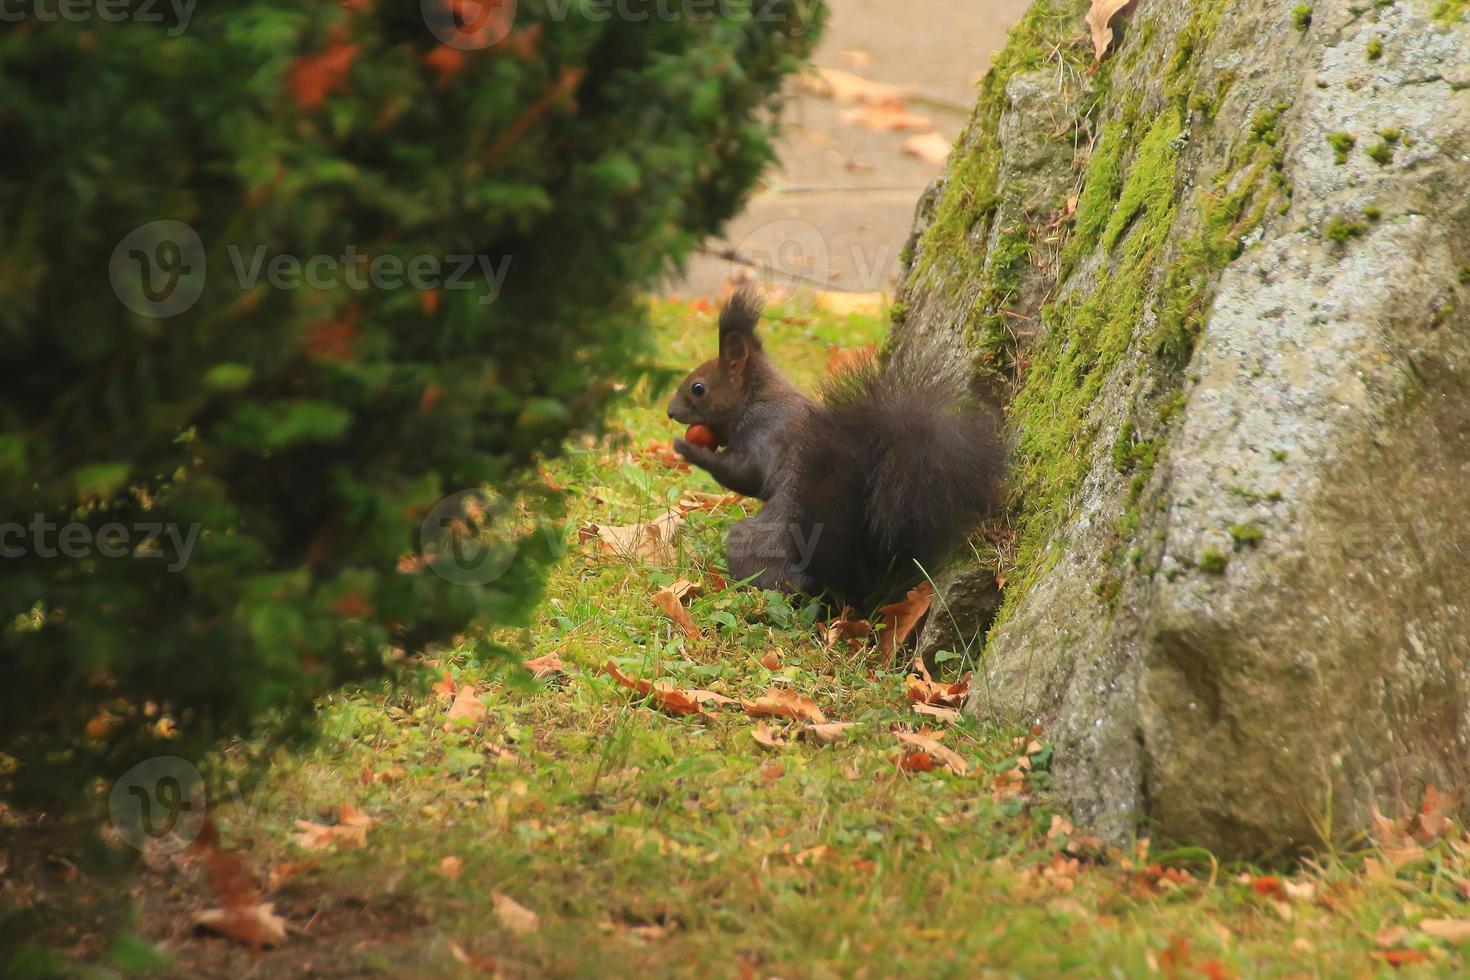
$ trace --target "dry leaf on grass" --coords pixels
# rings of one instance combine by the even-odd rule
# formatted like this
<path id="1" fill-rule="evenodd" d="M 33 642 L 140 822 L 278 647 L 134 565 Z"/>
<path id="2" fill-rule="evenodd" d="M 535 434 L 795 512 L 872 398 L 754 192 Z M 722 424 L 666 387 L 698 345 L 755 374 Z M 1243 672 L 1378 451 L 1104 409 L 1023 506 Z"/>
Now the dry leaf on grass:
<path id="1" fill-rule="evenodd" d="M 337 847 L 344 849 L 359 849 L 366 846 L 368 829 L 375 823 L 374 819 L 348 804 L 342 804 L 339 808 L 339 822 L 334 825 L 326 825 L 304 820 L 296 820 L 298 832 L 292 835 L 292 840 L 306 850 L 321 850 Z"/>
<path id="2" fill-rule="evenodd" d="M 488 710 L 472 686 L 460 686 L 446 716 L 444 730 L 449 730 L 464 722 L 471 728 L 484 719 Z"/>
<path id="3" fill-rule="evenodd" d="M 671 619 L 682 629 L 688 638 L 699 638 L 703 633 L 682 604 L 680 595 L 677 589 L 679 585 L 687 586 L 692 583 L 682 582 L 657 592 L 652 599 L 654 605 Z"/>
<path id="4" fill-rule="evenodd" d="M 269 872 L 267 882 L 267 890 L 273 891 L 286 881 L 295 876 L 314 870 L 320 866 L 320 861 L 313 859 L 305 859 L 303 860 L 279 863 L 273 866 Z"/>
<path id="5" fill-rule="evenodd" d="M 957 722 L 961 716 L 959 710 L 923 703 L 914 703 L 911 708 L 919 714 L 934 718 L 944 722 Z"/>
<path id="6" fill-rule="evenodd" d="M 814 724 L 804 727 L 800 732 L 801 736 L 825 744 L 829 744 L 845 737 L 849 729 L 857 727 L 857 723 L 847 722 Z"/>
<path id="7" fill-rule="evenodd" d="M 703 705 L 708 704 L 724 705 L 736 703 L 734 699 L 713 692 L 700 690 L 688 691 L 676 689 L 667 682 L 652 682 L 640 679 L 633 679 L 622 673 L 612 661 L 608 661 L 603 668 L 621 686 L 652 698 L 658 706 L 675 714 L 704 714 Z"/>
<path id="8" fill-rule="evenodd" d="M 495 916 L 504 927 L 513 932 L 522 934 L 535 931 L 539 924 L 539 916 L 503 893 L 496 891 L 492 893 Z"/>
<path id="9" fill-rule="evenodd" d="M 686 514 L 692 511 L 699 511 L 714 512 L 726 507 L 739 503 L 744 499 L 742 495 L 733 493 L 717 494 L 698 491 L 686 491 L 681 494 L 677 507 L 681 512 Z"/>
<path id="10" fill-rule="evenodd" d="M 442 679 L 431 685 L 431 689 L 437 694 L 448 698 L 453 699 L 457 690 L 457 685 L 449 671 L 445 670 L 443 674 Z"/>
<path id="11" fill-rule="evenodd" d="M 194 917 L 194 925 L 211 931 L 250 946 L 273 946 L 283 944 L 287 937 L 286 920 L 274 913 L 274 903 L 265 902 L 240 909 L 211 909 L 200 912 Z"/>
<path id="12" fill-rule="evenodd" d="M 844 642 L 850 651 L 856 651 L 872 633 L 871 624 L 866 620 L 851 618 L 851 608 L 844 608 L 840 616 L 822 627 L 824 647 L 830 648 L 839 642 Z"/>
<path id="13" fill-rule="evenodd" d="M 934 129 L 934 121 L 929 117 L 913 112 L 900 103 L 866 105 L 840 112 L 839 121 L 846 125 L 855 125 L 881 132 L 904 132 L 927 133 Z"/>
<path id="14" fill-rule="evenodd" d="M 904 154 L 936 165 L 945 163 L 951 152 L 953 141 L 940 133 L 931 131 L 911 137 L 904 142 L 901 149 Z"/>
<path id="15" fill-rule="evenodd" d="M 1090 29 L 1095 50 L 1095 60 L 1099 62 L 1103 59 L 1114 36 L 1111 24 L 1114 18 L 1125 13 L 1136 0 L 1093 0 L 1085 19 Z"/>
<path id="16" fill-rule="evenodd" d="M 938 735 L 926 729 L 919 732 L 894 732 L 900 742 L 906 746 L 927 753 L 956 775 L 963 776 L 967 774 L 969 765 L 963 758 L 941 743 Z"/>
<path id="17" fill-rule="evenodd" d="M 675 559 L 674 541 L 678 528 L 683 522 L 683 515 L 675 508 L 654 520 L 643 524 L 620 526 L 588 524 L 579 531 L 579 542 L 596 541 L 598 550 L 604 553 L 656 563 L 669 563 Z"/>
<path id="18" fill-rule="evenodd" d="M 436 873 L 449 880 L 456 880 L 461 876 L 463 869 L 463 860 L 457 856 L 451 855 L 444 858 L 440 863 Z"/>
<path id="19" fill-rule="evenodd" d="M 762 656 L 759 661 L 762 666 L 769 670 L 774 671 L 779 670 L 781 666 L 781 662 L 779 654 L 774 651 L 771 651 Z"/>
<path id="20" fill-rule="evenodd" d="M 532 673 L 536 679 L 544 679 L 565 672 L 565 666 L 557 653 L 551 653 L 526 662 L 522 665 Z"/>
<path id="21" fill-rule="evenodd" d="M 929 611 L 933 595 L 932 588 L 927 581 L 908 592 L 905 600 L 882 607 L 881 611 L 885 628 L 879 635 L 878 648 L 886 667 L 893 664 L 897 648 L 903 644 L 918 623 Z"/>
<path id="22" fill-rule="evenodd" d="M 909 676 L 906 680 L 906 691 L 909 700 L 915 704 L 957 708 L 962 707 L 969 693 L 970 675 L 951 685 L 915 676 Z"/>
<path id="23" fill-rule="evenodd" d="M 827 723 L 827 719 L 815 702 L 811 699 L 791 690 L 772 686 L 763 696 L 753 701 L 745 700 L 741 702 L 748 714 L 754 717 L 768 716 L 793 718 L 810 722 L 820 725 Z"/>
<path id="24" fill-rule="evenodd" d="M 899 757 L 898 765 L 901 770 L 908 772 L 932 772 L 936 767 L 934 759 L 926 752 L 914 750 L 905 752 Z"/>
<path id="25" fill-rule="evenodd" d="M 677 454 L 673 447 L 672 441 L 650 443 L 637 453 L 639 457 L 670 469 L 682 472 L 689 472 L 691 468 L 690 464 Z"/>
<path id="26" fill-rule="evenodd" d="M 789 740 L 777 735 L 770 730 L 766 724 L 761 722 L 751 732 L 752 737 L 758 744 L 772 748 L 783 748 L 789 746 Z"/>
<path id="27" fill-rule="evenodd" d="M 1443 918 L 1431 918 L 1422 920 L 1418 924 L 1418 928 L 1427 935 L 1453 943 L 1458 944 L 1470 941 L 1470 919 L 1464 918 L 1451 919 Z"/>

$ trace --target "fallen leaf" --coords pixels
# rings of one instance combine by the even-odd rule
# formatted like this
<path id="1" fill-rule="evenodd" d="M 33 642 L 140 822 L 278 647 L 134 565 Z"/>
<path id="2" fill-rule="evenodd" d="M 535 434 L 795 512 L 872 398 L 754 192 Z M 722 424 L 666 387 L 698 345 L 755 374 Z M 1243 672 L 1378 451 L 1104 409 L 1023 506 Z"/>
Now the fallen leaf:
<path id="1" fill-rule="evenodd" d="M 914 676 L 910 676 L 905 679 L 908 699 L 916 704 L 958 708 L 962 707 L 969 693 L 970 675 L 952 685 Z"/>
<path id="2" fill-rule="evenodd" d="M 702 706 L 707 705 L 725 706 L 739 703 L 738 699 L 726 696 L 713 691 L 694 689 L 682 692 L 696 703 Z"/>
<path id="3" fill-rule="evenodd" d="M 1279 880 L 1274 876 L 1267 875 L 1254 878 L 1250 883 L 1251 889 L 1258 895 L 1271 898 L 1285 898 L 1286 896 Z"/>
<path id="4" fill-rule="evenodd" d="M 451 855 L 444 858 L 440 863 L 437 872 L 440 876 L 450 880 L 456 880 L 461 876 L 463 869 L 463 860 L 457 856 Z"/>
<path id="5" fill-rule="evenodd" d="M 760 660 L 761 665 L 768 670 L 775 671 L 780 669 L 781 663 L 779 655 L 776 652 L 772 651 L 765 654 Z"/>
<path id="6" fill-rule="evenodd" d="M 867 68 L 871 61 L 871 56 L 868 52 L 858 49 L 849 49 L 838 52 L 838 57 L 850 67 L 859 70 Z"/>
<path id="7" fill-rule="evenodd" d="M 758 723 L 751 733 L 752 737 L 757 743 L 770 748 L 783 748 L 789 746 L 789 741 L 774 734 L 765 723 Z"/>
<path id="8" fill-rule="evenodd" d="M 740 502 L 744 499 L 740 494 L 731 493 L 725 494 L 717 494 L 698 491 L 685 491 L 681 496 L 677 506 L 680 511 L 686 514 L 695 510 L 713 512 Z"/>
<path id="9" fill-rule="evenodd" d="M 1421 920 L 1417 925 L 1420 930 L 1430 936 L 1457 944 L 1465 943 L 1470 940 L 1470 919 L 1464 918 L 1452 919 L 1433 918 Z"/>
<path id="10" fill-rule="evenodd" d="M 912 709 L 919 714 L 934 718 L 943 722 L 956 722 L 960 720 L 962 714 L 956 709 L 921 703 L 911 704 Z"/>
<path id="11" fill-rule="evenodd" d="M 912 88 L 873 81 L 851 73 L 832 68 L 816 68 L 815 71 L 804 74 L 798 80 L 799 87 L 808 94 L 843 102 L 877 105 L 901 103 L 915 93 Z"/>
<path id="12" fill-rule="evenodd" d="M 522 665 L 532 673 L 536 679 L 542 679 L 565 672 L 565 666 L 557 653 L 551 653 L 526 662 Z"/>
<path id="13" fill-rule="evenodd" d="M 1389 947 L 1396 946 L 1409 936 L 1408 928 L 1402 925 L 1382 926 L 1375 935 L 1375 943 L 1381 947 Z"/>
<path id="14" fill-rule="evenodd" d="M 1095 59 L 1098 63 L 1103 59 L 1114 36 L 1111 24 L 1114 18 L 1122 14 L 1132 7 L 1135 0 L 1092 0 L 1091 6 L 1085 19 L 1090 29 L 1095 50 Z"/>
<path id="15" fill-rule="evenodd" d="M 701 701 L 690 692 L 678 690 L 667 682 L 651 682 L 646 680 L 630 678 L 622 673 L 611 660 L 604 665 L 604 670 L 620 685 L 652 698 L 658 706 L 675 714 L 704 714 Z M 721 699 L 723 696 L 707 692 L 697 692 L 708 700 Z M 732 703 L 734 699 L 723 699 Z"/>
<path id="16" fill-rule="evenodd" d="M 927 730 L 917 732 L 906 732 L 900 731 L 893 733 L 902 744 L 926 752 L 940 762 L 955 775 L 963 776 L 968 773 L 969 765 L 963 758 L 942 744 L 934 733 Z"/>
<path id="17" fill-rule="evenodd" d="M 242 909 L 209 909 L 196 914 L 193 924 L 250 946 L 273 946 L 283 944 L 287 937 L 286 920 L 274 913 L 274 904 L 269 902 L 256 904 Z"/>
<path id="18" fill-rule="evenodd" d="M 855 651 L 863 645 L 863 641 L 872 634 L 871 624 L 866 620 L 852 619 L 850 608 L 844 608 L 840 616 L 823 627 L 823 645 L 828 648 L 843 640 L 850 650 Z"/>
<path id="19" fill-rule="evenodd" d="M 824 714 L 813 700 L 788 689 L 772 686 L 765 695 L 753 701 L 742 700 L 742 704 L 749 715 L 757 717 L 764 716 L 788 717 L 807 721 L 817 724 L 826 724 L 827 720 Z"/>
<path id="20" fill-rule="evenodd" d="M 928 613 L 934 592 L 927 581 L 909 591 L 904 600 L 882 607 L 881 611 L 885 628 L 879 635 L 878 648 L 885 666 L 891 666 L 894 661 L 897 648 L 903 644 L 918 623 Z"/>
<path id="21" fill-rule="evenodd" d="M 1390 950 L 1376 950 L 1372 954 L 1395 966 L 1410 965 L 1422 963 L 1427 960 L 1426 954 L 1417 950 L 1409 949 L 1394 949 Z"/>
<path id="22" fill-rule="evenodd" d="M 689 472 L 691 468 L 690 464 L 674 450 L 672 441 L 651 442 L 638 452 L 638 456 L 667 468 L 682 472 Z"/>
<path id="23" fill-rule="evenodd" d="M 934 760 L 928 753 L 916 750 L 903 753 L 898 760 L 898 765 L 901 770 L 908 772 L 929 772 L 936 768 Z"/>
<path id="24" fill-rule="evenodd" d="M 674 508 L 653 521 L 638 525 L 612 526 L 588 525 L 579 532 L 579 538 L 583 543 L 595 539 L 600 552 L 656 563 L 671 563 L 675 557 L 674 541 L 678 528 L 683 524 L 683 515 Z"/>
<path id="25" fill-rule="evenodd" d="M 267 881 L 267 890 L 274 890 L 286 881 L 295 876 L 315 869 L 320 866 L 320 861 L 313 858 L 295 861 L 279 863 L 270 868 Z"/>
<path id="26" fill-rule="evenodd" d="M 698 638 L 702 636 L 701 630 L 681 603 L 681 594 L 676 590 L 679 585 L 692 586 L 692 583 L 680 582 L 675 585 L 658 591 L 653 598 L 654 605 L 672 619 L 684 632 L 687 638 Z"/>
<path id="27" fill-rule="evenodd" d="M 468 722 L 473 726 L 483 720 L 487 713 L 487 708 L 472 686 L 460 686 L 446 716 L 445 730 L 449 730 L 461 722 Z"/>
<path id="28" fill-rule="evenodd" d="M 801 730 L 801 736 L 809 736 L 822 744 L 828 744 L 837 741 L 846 736 L 847 731 L 852 728 L 857 727 L 857 723 L 847 722 L 816 724 L 809 725 Z"/>
<path id="29" fill-rule="evenodd" d="M 502 925 L 512 932 L 523 934 L 535 931 L 539 924 L 539 916 L 500 891 L 494 891 L 492 895 L 494 913 Z"/>
<path id="30" fill-rule="evenodd" d="M 952 140 L 938 132 L 928 132 L 907 138 L 902 145 L 901 150 L 904 154 L 924 161 L 928 163 L 938 165 L 946 162 L 952 149 Z"/>
<path id="31" fill-rule="evenodd" d="M 294 58 L 287 75 L 287 89 L 300 109 L 311 111 L 323 104 L 328 94 L 344 89 L 348 74 L 359 51 L 359 45 L 334 40 L 319 52 Z"/>
<path id="32" fill-rule="evenodd" d="M 785 771 L 784 765 L 777 763 L 769 763 L 761 768 L 760 773 L 763 780 L 767 782 L 773 782 L 779 779 L 784 775 Z"/>
<path id="33" fill-rule="evenodd" d="M 901 103 L 886 103 L 861 106 L 839 112 L 839 121 L 846 125 L 855 125 L 881 132 L 904 132 L 929 133 L 935 128 L 932 118 L 911 111 Z"/>
<path id="34" fill-rule="evenodd" d="M 306 850 L 322 850 L 339 846 L 345 849 L 359 849 L 366 846 L 367 831 L 374 824 L 374 820 L 348 804 L 343 804 L 339 809 L 339 822 L 334 825 L 326 825 L 304 820 L 296 820 L 298 832 L 292 835 L 293 841 Z"/>
<path id="35" fill-rule="evenodd" d="M 453 699 L 456 693 L 457 686 L 450 672 L 446 670 L 443 674 L 442 679 L 431 686 L 431 689 L 438 694 Z"/>

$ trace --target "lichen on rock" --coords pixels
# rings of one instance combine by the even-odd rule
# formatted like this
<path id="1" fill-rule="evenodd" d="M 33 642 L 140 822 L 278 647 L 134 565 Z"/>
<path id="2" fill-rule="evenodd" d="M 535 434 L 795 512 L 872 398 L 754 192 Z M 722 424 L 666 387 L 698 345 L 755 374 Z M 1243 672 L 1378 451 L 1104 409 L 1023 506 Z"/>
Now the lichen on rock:
<path id="1" fill-rule="evenodd" d="M 1270 0 L 1195 0 L 1140 7 L 1095 75 L 1082 29 L 1083 0 L 1038 0 L 995 65 L 946 174 L 921 205 L 891 358 L 940 358 L 1007 403 L 1017 446 L 1012 520 L 1018 537 L 1001 608 L 984 650 L 985 698 L 970 709 L 1005 722 L 1041 722 L 1056 745 L 1058 787 L 1081 817 L 1120 839 L 1139 826 L 1231 855 L 1293 850 L 1359 829 L 1386 772 L 1470 786 L 1470 290 L 1457 273 L 1470 259 L 1470 15 L 1459 5 L 1416 0 L 1364 9 L 1341 0 L 1318 0 L 1306 15 Z M 961 634 L 994 615 L 993 568 L 954 572 L 941 585 Z"/>

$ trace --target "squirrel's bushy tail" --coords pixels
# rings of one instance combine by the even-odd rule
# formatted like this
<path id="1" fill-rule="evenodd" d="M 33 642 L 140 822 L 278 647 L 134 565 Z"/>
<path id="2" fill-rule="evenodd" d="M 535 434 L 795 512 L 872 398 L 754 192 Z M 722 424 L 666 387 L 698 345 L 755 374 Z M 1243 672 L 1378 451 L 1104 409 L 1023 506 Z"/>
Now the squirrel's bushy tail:
<path id="1" fill-rule="evenodd" d="M 1003 420 L 998 409 L 936 384 L 936 376 L 918 377 L 873 365 L 834 376 L 823 395 L 829 437 L 854 449 L 864 488 L 863 515 L 869 545 L 880 557 L 901 566 L 916 561 L 932 572 L 982 519 L 996 510 L 1002 491 L 1007 459 Z"/>

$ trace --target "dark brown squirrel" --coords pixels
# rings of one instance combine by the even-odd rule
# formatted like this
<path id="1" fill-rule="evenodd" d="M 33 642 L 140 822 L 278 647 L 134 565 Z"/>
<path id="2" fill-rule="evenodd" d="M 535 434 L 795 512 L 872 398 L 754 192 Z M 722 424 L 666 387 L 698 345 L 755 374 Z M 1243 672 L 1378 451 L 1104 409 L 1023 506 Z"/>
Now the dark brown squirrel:
<path id="1" fill-rule="evenodd" d="M 861 603 L 934 571 L 982 518 L 996 509 L 1005 472 L 1006 448 L 999 410 L 938 389 L 934 377 L 870 366 L 852 369 L 830 378 L 818 403 L 799 391 L 766 356 L 756 332 L 763 304 L 757 292 L 747 285 L 732 295 L 719 317 L 719 355 L 691 372 L 669 402 L 668 415 L 682 424 L 708 426 L 721 450 L 675 440 L 675 451 L 732 491 L 765 501 L 759 515 L 738 522 L 725 541 L 730 575 L 761 588 L 796 590 Z"/>

